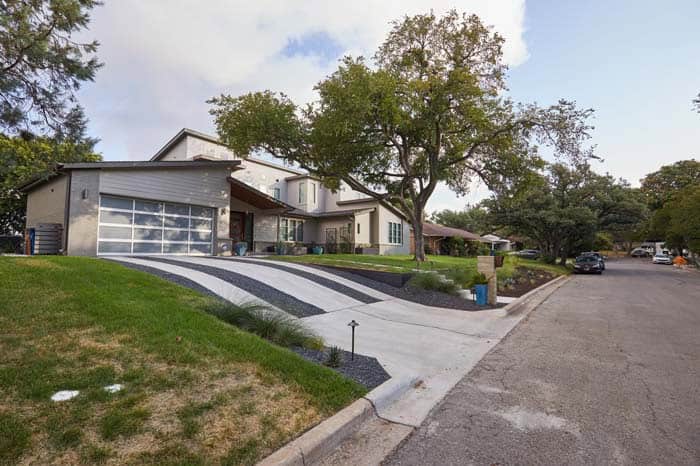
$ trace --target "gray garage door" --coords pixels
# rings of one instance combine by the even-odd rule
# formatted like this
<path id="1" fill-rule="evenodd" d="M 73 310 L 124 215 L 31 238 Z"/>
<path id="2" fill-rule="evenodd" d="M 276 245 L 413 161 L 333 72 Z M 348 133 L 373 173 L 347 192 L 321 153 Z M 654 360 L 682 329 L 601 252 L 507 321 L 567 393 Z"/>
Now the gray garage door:
<path id="1" fill-rule="evenodd" d="M 131 254 L 136 255 L 159 254 L 194 255 L 212 255 L 214 213 L 212 208 L 101 195 L 100 200 L 98 244 L 98 255 L 118 255 Z"/>

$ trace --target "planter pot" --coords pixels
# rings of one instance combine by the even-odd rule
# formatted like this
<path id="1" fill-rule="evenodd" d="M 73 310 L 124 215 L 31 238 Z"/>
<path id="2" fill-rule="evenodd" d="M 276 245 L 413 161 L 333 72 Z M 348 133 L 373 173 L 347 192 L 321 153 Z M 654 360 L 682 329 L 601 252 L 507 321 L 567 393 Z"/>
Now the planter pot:
<path id="1" fill-rule="evenodd" d="M 488 285 L 478 284 L 474 285 L 476 297 L 476 303 L 479 305 L 487 305 L 488 301 Z"/>
<path id="2" fill-rule="evenodd" d="M 275 247 L 275 251 L 277 255 L 284 255 L 287 253 L 287 249 L 286 247 L 282 245 L 279 245 Z"/>
<path id="3" fill-rule="evenodd" d="M 319 255 L 323 254 L 323 250 L 324 250 L 322 246 L 314 246 L 312 249 L 312 253 L 316 255 Z"/>
<path id="4" fill-rule="evenodd" d="M 247 244 L 245 243 L 236 243 L 233 248 L 234 248 L 234 251 L 237 256 L 243 256 L 246 254 L 247 250 Z"/>
<path id="5" fill-rule="evenodd" d="M 498 256 L 494 256 L 495 263 L 495 267 L 503 267 L 505 257 L 504 256 L 500 256 L 496 255 Z"/>

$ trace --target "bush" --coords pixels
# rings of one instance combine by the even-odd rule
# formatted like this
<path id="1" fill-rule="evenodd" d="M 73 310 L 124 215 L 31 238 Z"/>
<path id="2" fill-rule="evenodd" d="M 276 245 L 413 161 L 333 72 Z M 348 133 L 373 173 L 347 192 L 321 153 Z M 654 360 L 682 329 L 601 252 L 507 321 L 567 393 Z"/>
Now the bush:
<path id="1" fill-rule="evenodd" d="M 342 353 L 339 347 L 335 346 L 330 348 L 325 364 L 325 365 L 332 368 L 339 368 L 342 364 Z"/>
<path id="2" fill-rule="evenodd" d="M 445 275 L 450 279 L 456 284 L 463 287 L 471 281 L 474 271 L 466 268 L 461 268 L 452 268 L 445 272 Z"/>
<path id="3" fill-rule="evenodd" d="M 484 285 L 488 284 L 488 280 L 484 273 L 477 273 L 473 275 L 471 280 L 468 286 L 470 288 L 476 285 Z"/>
<path id="4" fill-rule="evenodd" d="M 259 304 L 249 303 L 238 305 L 220 302 L 215 305 L 209 306 L 206 311 L 223 321 L 268 340 L 281 346 L 289 347 L 298 346 L 315 349 L 323 349 L 323 340 L 306 327 L 298 320 Z"/>
<path id="5" fill-rule="evenodd" d="M 457 294 L 458 287 L 454 282 L 446 281 L 439 273 L 416 273 L 409 282 L 409 286 L 420 289 L 437 291 L 452 294 Z"/>

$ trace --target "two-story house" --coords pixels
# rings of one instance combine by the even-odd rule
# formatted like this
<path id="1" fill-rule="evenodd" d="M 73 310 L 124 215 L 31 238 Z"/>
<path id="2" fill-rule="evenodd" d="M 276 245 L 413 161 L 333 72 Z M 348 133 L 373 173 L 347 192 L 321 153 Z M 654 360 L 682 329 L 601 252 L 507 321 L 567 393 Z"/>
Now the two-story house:
<path id="1" fill-rule="evenodd" d="M 183 129 L 163 146 L 148 162 L 106 162 L 62 164 L 49 176 L 26 183 L 22 188 L 27 194 L 27 229 L 46 223 L 58 224 L 62 229 L 62 249 L 68 255 L 161 254 L 229 255 L 235 242 L 245 241 L 250 251 L 257 253 L 273 252 L 279 242 L 290 245 L 321 245 L 330 250 L 385 254 L 407 254 L 409 250 L 409 224 L 396 209 L 343 186 L 335 192 L 325 188 L 319 180 L 302 171 L 255 157 L 239 159 L 215 138 L 189 129 Z"/>

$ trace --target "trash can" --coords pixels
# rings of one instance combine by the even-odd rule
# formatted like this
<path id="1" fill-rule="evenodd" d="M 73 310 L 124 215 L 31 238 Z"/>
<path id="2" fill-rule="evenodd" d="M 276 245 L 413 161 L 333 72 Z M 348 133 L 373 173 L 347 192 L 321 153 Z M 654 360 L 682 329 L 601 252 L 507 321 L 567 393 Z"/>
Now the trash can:
<path id="1" fill-rule="evenodd" d="M 488 285 L 480 284 L 475 285 L 476 297 L 476 303 L 479 305 L 487 305 L 488 301 Z"/>

